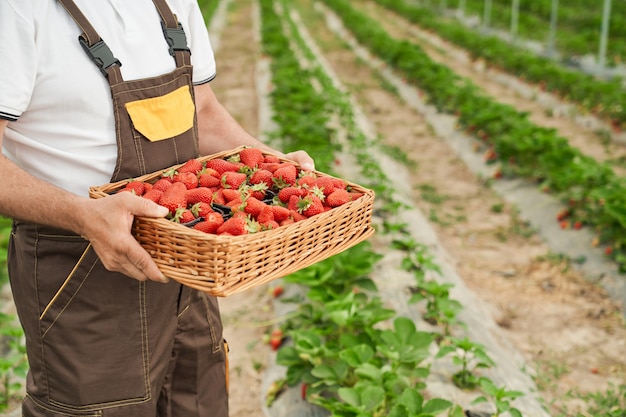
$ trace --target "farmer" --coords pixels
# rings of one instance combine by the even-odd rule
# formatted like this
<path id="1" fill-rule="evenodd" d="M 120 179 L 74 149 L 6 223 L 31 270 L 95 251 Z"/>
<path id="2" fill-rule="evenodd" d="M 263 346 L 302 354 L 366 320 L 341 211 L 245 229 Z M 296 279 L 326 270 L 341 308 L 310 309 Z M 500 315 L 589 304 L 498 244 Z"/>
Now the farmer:
<path id="1" fill-rule="evenodd" d="M 88 198 L 88 187 L 144 175 L 190 159 L 243 145 L 268 148 L 244 131 L 217 100 L 209 84 L 217 70 L 203 18 L 195 0 L 1 0 L 0 5 L 0 185 L 0 214 L 14 219 L 9 250 L 9 275 L 18 315 L 25 332 L 30 369 L 22 408 L 24 416 L 225 417 L 228 413 L 224 343 L 217 299 L 167 279 L 130 233 L 133 216 L 165 217 L 167 209 L 127 192 L 96 200 Z M 305 151 L 286 154 L 306 169 L 313 169 L 313 161 Z"/>

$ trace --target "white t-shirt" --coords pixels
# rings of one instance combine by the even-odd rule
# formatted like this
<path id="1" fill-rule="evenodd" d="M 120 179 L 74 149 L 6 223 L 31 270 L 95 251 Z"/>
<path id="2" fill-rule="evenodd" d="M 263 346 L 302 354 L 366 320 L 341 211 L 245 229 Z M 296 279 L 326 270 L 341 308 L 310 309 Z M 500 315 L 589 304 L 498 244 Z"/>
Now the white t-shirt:
<path id="1" fill-rule="evenodd" d="M 66 10 L 56 0 L 0 0 L 0 117 L 10 120 L 2 144 L 2 152 L 21 167 L 32 174 L 77 194 L 87 196 L 89 186 L 105 184 L 110 180 L 117 157 L 116 137 L 110 89 L 105 77 L 85 53 L 78 41 L 81 31 Z M 152 0 L 75 0 L 77 5 L 122 64 L 121 73 L 126 81 L 159 75 L 172 71 L 176 66 L 162 31 L 160 18 Z M 168 0 L 168 4 L 182 25 L 187 37 L 194 69 L 193 82 L 199 84 L 210 81 L 215 75 L 216 69 L 213 53 L 205 24 L 196 0 Z"/>

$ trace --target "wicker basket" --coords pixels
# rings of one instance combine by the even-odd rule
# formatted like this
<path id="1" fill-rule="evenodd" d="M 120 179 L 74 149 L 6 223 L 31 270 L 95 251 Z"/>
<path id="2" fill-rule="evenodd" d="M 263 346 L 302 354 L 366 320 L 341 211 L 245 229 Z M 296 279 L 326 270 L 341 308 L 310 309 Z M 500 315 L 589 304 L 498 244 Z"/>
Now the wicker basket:
<path id="1" fill-rule="evenodd" d="M 362 197 L 326 212 L 298 222 L 271 230 L 240 236 L 223 236 L 204 233 L 163 218 L 136 217 L 131 231 L 141 245 L 149 252 L 162 272 L 168 277 L 188 286 L 215 296 L 225 297 L 268 282 L 299 270 L 339 253 L 369 238 L 374 232 L 371 223 L 374 198 L 374 192 L 355 184 L 347 182 L 354 190 L 364 193 Z M 103 198 L 126 186 L 127 180 L 90 188 L 90 198 Z M 226 158 L 239 152 L 242 148 L 232 150 L 198 158 L 202 162 L 209 159 Z M 134 178 L 141 181 L 155 182 L 161 176 L 164 170 Z M 319 176 L 329 176 L 320 172 L 315 172 Z"/>

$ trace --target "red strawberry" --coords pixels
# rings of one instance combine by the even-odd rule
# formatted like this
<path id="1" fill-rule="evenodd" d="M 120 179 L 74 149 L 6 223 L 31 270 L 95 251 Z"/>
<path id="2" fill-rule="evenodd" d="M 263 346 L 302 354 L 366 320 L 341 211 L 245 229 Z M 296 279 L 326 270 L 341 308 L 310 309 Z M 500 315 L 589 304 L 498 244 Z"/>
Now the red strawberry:
<path id="1" fill-rule="evenodd" d="M 364 194 L 363 192 L 351 191 L 350 192 L 351 197 L 352 195 L 352 200 L 355 200 L 362 197 Z"/>
<path id="2" fill-rule="evenodd" d="M 289 201 L 292 195 L 295 195 L 299 197 L 302 197 L 306 195 L 306 190 L 302 188 L 296 187 L 285 187 L 280 190 L 278 194 L 278 198 L 284 203 L 290 202 Z"/>
<path id="3" fill-rule="evenodd" d="M 345 189 L 347 188 L 347 184 L 345 180 L 337 178 L 332 178 L 332 184 L 335 189 Z"/>
<path id="4" fill-rule="evenodd" d="M 256 168 L 259 164 L 264 162 L 264 156 L 262 152 L 259 148 L 244 148 L 239 152 L 240 162 L 251 168 Z"/>
<path id="5" fill-rule="evenodd" d="M 244 211 L 254 217 L 256 217 L 263 211 L 265 207 L 269 207 L 265 203 L 252 196 L 247 198 L 246 197 Z"/>
<path id="6" fill-rule="evenodd" d="M 222 224 L 217 230 L 217 234 L 227 234 L 235 236 L 247 234 L 248 232 L 246 219 L 242 217 L 231 217 Z"/>
<path id="7" fill-rule="evenodd" d="M 204 218 L 214 211 L 212 207 L 209 203 L 203 202 L 200 202 L 193 204 L 190 208 L 195 217 L 202 217 Z"/>
<path id="8" fill-rule="evenodd" d="M 156 189 L 153 188 L 145 193 L 143 197 L 148 199 L 158 204 L 162 195 L 163 195 L 163 191 Z"/>
<path id="9" fill-rule="evenodd" d="M 220 190 L 225 202 L 229 202 L 234 200 L 237 199 L 241 200 L 242 195 L 241 191 L 240 191 L 236 189 L 225 188 Z"/>
<path id="10" fill-rule="evenodd" d="M 262 169 L 272 172 L 272 173 L 281 166 L 281 164 L 277 162 L 264 162 L 258 165 L 259 168 Z"/>
<path id="11" fill-rule="evenodd" d="M 281 163 L 281 162 L 280 158 L 274 155 L 265 155 L 264 158 L 264 162 L 267 163 Z"/>
<path id="12" fill-rule="evenodd" d="M 281 329 L 276 329 L 274 330 L 273 330 L 270 336 L 270 344 L 271 348 L 275 351 L 279 349 L 282 344 L 284 336 L 284 335 Z"/>
<path id="13" fill-rule="evenodd" d="M 205 217 L 205 221 L 200 222 L 193 226 L 194 229 L 202 231 L 206 233 L 216 233 L 218 229 L 224 222 L 222 215 L 216 212 L 212 212 Z"/>
<path id="14" fill-rule="evenodd" d="M 270 221 L 263 222 L 259 222 L 262 230 L 272 230 L 277 228 L 280 227 L 279 223 L 274 220 L 268 220 Z"/>
<path id="15" fill-rule="evenodd" d="M 337 207 L 352 201 L 353 197 L 349 192 L 344 189 L 335 189 L 332 193 L 328 195 L 325 201 L 328 206 L 332 207 Z"/>
<path id="16" fill-rule="evenodd" d="M 224 188 L 238 189 L 240 186 L 246 182 L 247 178 L 246 174 L 238 172 L 232 172 L 228 171 L 223 173 L 221 179 L 221 183 Z"/>
<path id="17" fill-rule="evenodd" d="M 138 196 L 142 196 L 145 192 L 146 190 L 145 183 L 140 181 L 132 180 L 134 181 L 131 181 L 122 189 L 119 191 L 128 191 L 132 192 Z"/>
<path id="18" fill-rule="evenodd" d="M 258 184 L 265 183 L 269 189 L 273 186 L 273 180 L 272 182 L 273 174 L 269 170 L 261 169 L 256 169 L 253 173 L 250 178 L 250 184 Z"/>
<path id="19" fill-rule="evenodd" d="M 182 224 L 190 222 L 194 220 L 195 220 L 195 216 L 193 214 L 189 209 L 180 207 L 182 208 L 177 209 L 173 217 L 173 221 Z"/>
<path id="20" fill-rule="evenodd" d="M 284 163 L 273 172 L 273 177 L 275 185 L 281 188 L 290 185 L 295 185 L 298 173 L 296 166 L 290 163 Z"/>
<path id="21" fill-rule="evenodd" d="M 172 185 L 172 181 L 170 179 L 166 178 L 162 178 L 158 180 L 158 181 L 154 183 L 153 188 L 162 191 L 164 191 Z"/>
<path id="22" fill-rule="evenodd" d="M 279 222 L 288 218 L 290 214 L 289 210 L 285 207 L 277 205 L 273 205 L 271 206 L 270 206 L 273 213 L 273 216 L 275 220 Z"/>
<path id="23" fill-rule="evenodd" d="M 281 285 L 277 285 L 277 286 L 273 288 L 272 293 L 273 297 L 276 298 L 283 294 L 284 290 L 284 289 Z"/>
<path id="24" fill-rule="evenodd" d="M 313 188 L 315 186 L 316 178 L 315 174 L 311 173 L 307 173 L 298 178 L 297 183 L 298 186 L 306 188 Z"/>
<path id="25" fill-rule="evenodd" d="M 213 198 L 213 191 L 206 187 L 199 187 L 197 188 L 189 189 L 187 192 L 187 201 L 188 205 L 192 205 L 200 202 L 204 202 L 211 205 Z"/>
<path id="26" fill-rule="evenodd" d="M 213 194 L 213 203 L 215 204 L 224 205 L 226 202 L 226 200 L 223 193 L 224 190 L 220 188 Z"/>
<path id="27" fill-rule="evenodd" d="M 290 215 L 294 222 L 302 221 L 308 219 L 307 217 L 300 213 L 296 210 L 290 210 Z"/>
<path id="28" fill-rule="evenodd" d="M 235 163 L 222 159 L 211 159 L 206 162 L 206 167 L 213 169 L 221 175 L 225 172 L 230 171 L 236 172 L 239 168 L 239 165 Z"/>
<path id="29" fill-rule="evenodd" d="M 219 187 L 221 184 L 220 178 L 213 175 L 207 172 L 203 172 L 205 173 L 200 174 L 198 178 L 198 186 L 201 187 L 205 187 L 210 188 Z M 212 171 L 217 172 L 217 171 L 212 170 Z"/>
<path id="30" fill-rule="evenodd" d="M 298 211 L 300 210 L 300 206 L 299 204 L 302 199 L 303 198 L 296 195 L 292 195 L 287 203 L 287 208 L 291 211 Z"/>
<path id="31" fill-rule="evenodd" d="M 333 182 L 333 179 L 330 177 L 319 177 L 316 181 L 316 186 L 327 196 L 332 193 L 335 189 Z"/>
<path id="32" fill-rule="evenodd" d="M 166 190 L 164 192 L 160 199 L 159 204 L 165 207 L 169 210 L 172 215 L 175 213 L 178 208 L 187 208 L 187 199 L 186 197 L 187 189 L 183 183 L 179 182 L 175 182 Z"/>
<path id="33" fill-rule="evenodd" d="M 275 220 L 274 213 L 272 207 L 268 205 L 261 202 L 261 204 L 265 204 L 264 205 L 260 211 L 256 216 L 257 221 L 260 223 L 265 225 L 267 223 Z"/>
<path id="34" fill-rule="evenodd" d="M 192 189 L 197 187 L 198 185 L 198 179 L 197 175 L 191 172 L 182 172 L 178 174 L 176 174 L 173 178 L 174 182 L 180 182 L 184 184 L 187 189 Z"/>
<path id="35" fill-rule="evenodd" d="M 322 203 L 320 199 L 312 195 L 302 198 L 299 202 L 299 210 L 303 215 L 307 217 L 311 217 L 319 214 L 324 212 L 324 208 Z"/>
<path id="36" fill-rule="evenodd" d="M 203 166 L 201 162 L 196 159 L 189 159 L 179 168 L 177 169 L 178 173 L 186 172 L 190 172 L 197 175 L 203 168 Z"/>

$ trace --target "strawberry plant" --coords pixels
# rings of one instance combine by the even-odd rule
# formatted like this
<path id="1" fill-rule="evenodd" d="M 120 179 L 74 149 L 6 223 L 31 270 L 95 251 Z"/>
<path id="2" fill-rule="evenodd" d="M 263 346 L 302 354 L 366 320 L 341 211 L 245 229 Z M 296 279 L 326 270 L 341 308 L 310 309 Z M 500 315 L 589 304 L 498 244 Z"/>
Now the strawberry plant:
<path id="1" fill-rule="evenodd" d="M 493 417 L 498 417 L 507 412 L 512 417 L 522 417 L 522 413 L 511 405 L 511 401 L 524 395 L 524 393 L 513 390 L 508 390 L 502 387 L 498 387 L 494 382 L 487 378 L 482 377 L 479 382 L 481 388 L 485 395 L 479 397 L 473 401 L 473 404 L 478 404 L 486 402 L 491 402 L 495 408 L 495 412 L 490 415 Z"/>
<path id="2" fill-rule="evenodd" d="M 462 338 L 448 337 L 444 341 L 436 357 L 440 358 L 452 354 L 452 358 L 453 364 L 460 366 L 460 370 L 453 374 L 452 381 L 459 387 L 463 389 L 473 389 L 480 383 L 480 378 L 475 371 L 481 368 L 490 368 L 496 364 L 488 355 L 483 345 L 473 342 L 466 337 Z"/>
<path id="3" fill-rule="evenodd" d="M 23 331 L 19 324 L 15 324 L 15 317 L 0 312 L 0 340 L 3 346 L 3 354 L 0 358 L 0 411 L 5 410 L 9 407 L 10 401 L 17 399 L 21 392 L 23 386 L 21 381 L 25 380 L 26 375 L 28 368 L 28 363 L 26 355 L 26 348 L 23 342 Z"/>

